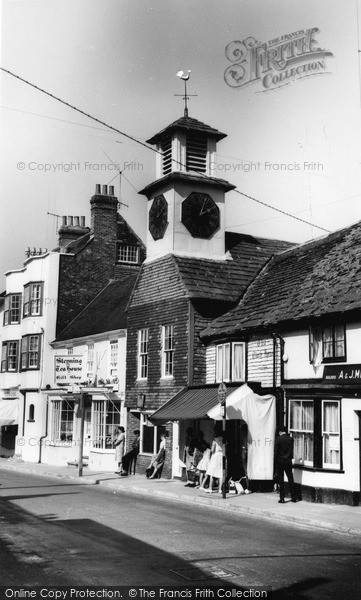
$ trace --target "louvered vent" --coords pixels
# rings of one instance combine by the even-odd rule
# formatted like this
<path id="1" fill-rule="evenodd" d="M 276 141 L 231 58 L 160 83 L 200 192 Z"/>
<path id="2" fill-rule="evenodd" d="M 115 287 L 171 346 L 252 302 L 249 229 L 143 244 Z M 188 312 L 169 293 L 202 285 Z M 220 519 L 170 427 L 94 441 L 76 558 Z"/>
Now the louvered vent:
<path id="1" fill-rule="evenodd" d="M 188 134 L 186 144 L 186 165 L 187 171 L 193 171 L 205 173 L 206 171 L 207 147 L 207 138 L 198 134 Z"/>
<path id="2" fill-rule="evenodd" d="M 163 155 L 163 175 L 166 175 L 172 171 L 172 137 L 173 136 L 169 135 L 163 139 L 161 143 L 161 148 Z"/>

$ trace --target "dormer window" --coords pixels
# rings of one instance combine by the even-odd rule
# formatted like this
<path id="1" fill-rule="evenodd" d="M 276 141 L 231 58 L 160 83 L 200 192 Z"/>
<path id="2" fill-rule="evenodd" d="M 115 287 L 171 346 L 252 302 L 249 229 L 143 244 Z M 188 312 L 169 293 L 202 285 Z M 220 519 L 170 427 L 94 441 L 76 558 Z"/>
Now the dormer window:
<path id="1" fill-rule="evenodd" d="M 139 247 L 135 245 L 129 245 L 119 244 L 118 251 L 118 261 L 125 263 L 138 264 L 139 260 Z"/>
<path id="2" fill-rule="evenodd" d="M 338 362 L 344 362 L 346 359 L 346 337 L 345 324 L 333 325 L 322 327 L 314 327 L 310 329 L 310 335 L 309 339 L 310 343 L 310 363 L 316 366 L 318 366 L 323 363 Z"/>

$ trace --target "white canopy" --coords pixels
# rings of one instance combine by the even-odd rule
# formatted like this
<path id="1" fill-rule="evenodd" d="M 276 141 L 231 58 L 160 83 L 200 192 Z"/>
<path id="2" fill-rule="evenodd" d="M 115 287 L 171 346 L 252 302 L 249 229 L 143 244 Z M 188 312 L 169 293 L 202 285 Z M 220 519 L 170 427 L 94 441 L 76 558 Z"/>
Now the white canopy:
<path id="1" fill-rule="evenodd" d="M 236 388 L 227 395 L 226 404 L 226 419 L 243 420 L 248 424 L 248 449 L 247 464 L 248 478 L 256 480 L 273 480 L 274 454 L 274 446 L 276 423 L 276 401 L 274 396 L 270 395 L 261 396 L 254 393 L 245 383 L 242 387 Z M 221 420 L 220 405 L 216 405 L 207 413 L 210 418 L 214 420 Z"/>

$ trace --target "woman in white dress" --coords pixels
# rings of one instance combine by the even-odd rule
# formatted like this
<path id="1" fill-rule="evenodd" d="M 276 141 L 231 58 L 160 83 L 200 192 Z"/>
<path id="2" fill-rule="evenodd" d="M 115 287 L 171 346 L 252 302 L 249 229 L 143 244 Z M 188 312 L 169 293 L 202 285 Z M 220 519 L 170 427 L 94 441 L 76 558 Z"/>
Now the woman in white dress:
<path id="1" fill-rule="evenodd" d="M 222 491 L 221 490 L 221 484 L 223 472 L 223 436 L 218 436 L 213 439 L 211 450 L 211 456 L 210 461 L 208 467 L 206 471 L 206 476 L 210 477 L 208 492 L 212 494 L 213 484 L 213 479 L 217 478 L 219 482 L 218 492 Z"/>
<path id="2" fill-rule="evenodd" d="M 115 461 L 116 459 L 118 465 L 118 469 L 115 473 L 119 474 L 121 473 L 121 469 L 122 459 L 124 454 L 125 438 L 125 431 L 124 427 L 120 426 L 118 426 L 117 431 L 117 436 L 114 443 L 115 445 Z"/>

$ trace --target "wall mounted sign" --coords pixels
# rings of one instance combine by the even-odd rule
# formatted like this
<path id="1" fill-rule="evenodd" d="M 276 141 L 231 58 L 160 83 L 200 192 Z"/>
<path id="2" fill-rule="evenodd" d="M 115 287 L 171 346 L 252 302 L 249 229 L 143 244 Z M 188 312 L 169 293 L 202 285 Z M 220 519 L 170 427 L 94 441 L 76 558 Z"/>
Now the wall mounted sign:
<path id="1" fill-rule="evenodd" d="M 259 42 L 253 37 L 249 37 L 242 41 L 234 41 L 227 45 L 225 52 L 227 59 L 233 63 L 224 73 L 224 78 L 229 87 L 241 87 L 255 83 L 261 84 L 261 92 L 275 90 L 296 80 L 314 75 L 324 74 L 328 72 L 325 59 L 334 55 L 330 52 L 318 46 L 318 41 L 314 38 L 319 31 L 316 27 L 284 35 L 266 42 Z"/>
<path id="2" fill-rule="evenodd" d="M 80 382 L 82 381 L 83 363 L 83 356 L 69 355 L 64 356 L 57 355 L 55 358 L 55 384 L 66 384 Z"/>
<path id="3" fill-rule="evenodd" d="M 344 384 L 348 384 L 361 385 L 361 364 L 350 364 L 348 365 L 326 365 L 324 368 L 323 378 L 323 382 L 327 383 Z"/>

